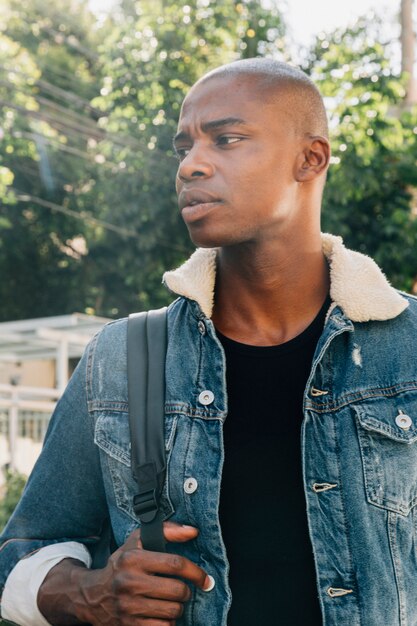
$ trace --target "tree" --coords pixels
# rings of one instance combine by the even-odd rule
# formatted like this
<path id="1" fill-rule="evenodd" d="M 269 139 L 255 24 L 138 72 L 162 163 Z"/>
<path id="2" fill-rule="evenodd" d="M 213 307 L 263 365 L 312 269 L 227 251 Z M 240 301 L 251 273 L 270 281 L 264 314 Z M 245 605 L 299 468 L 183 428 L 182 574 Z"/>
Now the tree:
<path id="1" fill-rule="evenodd" d="M 398 118 L 395 112 L 405 93 L 403 80 L 393 74 L 388 54 L 389 42 L 383 42 L 380 23 L 363 19 L 353 28 L 320 37 L 311 53 L 309 68 L 327 100 L 331 114 L 333 156 L 324 202 L 324 227 L 332 232 L 342 234 L 348 245 L 373 256 L 396 286 L 408 290 L 412 290 L 417 278 L 416 245 L 417 227 L 414 191 L 417 185 L 417 173 L 415 166 L 417 155 L 417 117 L 415 111 L 404 113 Z"/>
<path id="2" fill-rule="evenodd" d="M 85 310 L 111 316 L 164 303 L 170 298 L 160 284 L 162 271 L 182 261 L 192 248 L 178 214 L 174 190 L 175 165 L 171 144 L 181 101 L 189 86 L 210 67 L 246 55 L 280 51 L 283 47 L 283 23 L 279 12 L 252 0 L 234 1 L 191 0 L 186 6 L 171 1 L 124 0 L 99 29 L 85 1 L 59 0 L 52 7 L 39 0 L 9 0 L 9 11 L 3 36 L 31 66 L 10 74 L 10 67 L 17 67 L 13 57 L 3 75 L 4 124 L 10 154 L 6 152 L 1 165 L 13 174 L 16 204 L 4 206 L 5 221 L 0 251 L 0 270 L 12 280 L 0 287 L 0 319 L 5 319 Z"/>
<path id="3" fill-rule="evenodd" d="M 0 282 L 0 320 L 70 312 L 84 307 L 83 291 L 88 282 L 86 268 L 81 262 L 91 227 L 81 214 L 83 206 L 76 200 L 90 180 L 96 165 L 86 152 L 87 143 L 103 133 L 97 127 L 97 115 L 89 101 L 98 92 L 97 79 L 94 75 L 93 55 L 85 43 L 91 40 L 92 16 L 81 4 L 59 0 L 52 8 L 40 2 L 17 2 L 10 0 L 7 17 L 0 33 L 0 103 L 1 150 L 0 163 L 3 172 L 9 172 L 13 196 L 2 193 L 2 205 L 0 228 L 0 271 L 7 279 Z M 83 35 L 84 47 L 77 43 Z"/>
<path id="4" fill-rule="evenodd" d="M 417 79 L 415 75 L 414 67 L 416 58 L 415 51 L 416 38 L 413 26 L 413 0 L 401 0 L 400 18 L 401 28 L 401 67 L 402 73 L 406 75 L 406 92 L 404 102 L 406 106 L 417 104 Z"/>
<path id="5" fill-rule="evenodd" d="M 112 316 L 164 304 L 171 299 L 159 281 L 164 270 L 180 264 L 193 248 L 179 215 L 174 190 L 175 159 L 170 145 L 183 97 L 195 80 L 210 68 L 237 58 L 268 54 L 286 60 L 283 17 L 273 4 L 247 0 L 190 0 L 186 5 L 169 0 L 122 0 L 106 21 L 98 23 L 85 0 L 57 0 L 52 8 L 41 0 L 8 0 L 8 13 L 0 30 L 0 139 L 3 149 L 0 154 L 0 272 L 9 279 L 0 283 L 0 320 L 82 311 Z M 391 69 L 389 44 L 379 21 L 362 20 L 354 27 L 320 37 L 308 55 L 304 67 L 318 83 L 329 104 L 334 155 L 324 202 L 324 228 L 343 235 L 349 245 L 374 255 L 396 286 L 412 289 L 417 273 L 415 262 L 416 115 L 413 108 L 398 112 L 405 94 L 404 83 Z"/>
<path id="6" fill-rule="evenodd" d="M 324 229 L 342 235 L 348 245 L 372 255 L 382 267 L 395 286 L 407 290 L 415 289 L 417 277 L 416 242 L 417 235 L 416 202 L 417 171 L 415 167 L 417 156 L 417 116 L 415 110 L 397 115 L 398 105 L 405 95 L 404 80 L 394 74 L 390 64 L 389 41 L 384 41 L 383 24 L 375 18 L 371 21 L 364 18 L 354 27 L 337 31 L 330 35 L 321 35 L 312 50 L 307 68 L 315 79 L 329 106 L 333 153 L 324 200 Z"/>

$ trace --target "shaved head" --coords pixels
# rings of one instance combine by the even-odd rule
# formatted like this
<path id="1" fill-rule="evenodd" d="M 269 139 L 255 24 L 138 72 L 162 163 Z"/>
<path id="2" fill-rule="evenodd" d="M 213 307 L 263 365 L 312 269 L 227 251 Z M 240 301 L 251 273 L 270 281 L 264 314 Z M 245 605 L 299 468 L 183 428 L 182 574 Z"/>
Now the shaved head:
<path id="1" fill-rule="evenodd" d="M 270 100 L 284 106 L 293 121 L 296 132 L 303 136 L 307 135 L 312 136 L 319 135 L 328 138 L 328 121 L 322 97 L 312 80 L 301 70 L 286 63 L 267 58 L 252 58 L 236 61 L 219 67 L 206 74 L 196 83 L 194 88 L 214 78 L 230 80 L 248 77 L 255 79 L 256 89 L 253 95 L 261 101 Z"/>

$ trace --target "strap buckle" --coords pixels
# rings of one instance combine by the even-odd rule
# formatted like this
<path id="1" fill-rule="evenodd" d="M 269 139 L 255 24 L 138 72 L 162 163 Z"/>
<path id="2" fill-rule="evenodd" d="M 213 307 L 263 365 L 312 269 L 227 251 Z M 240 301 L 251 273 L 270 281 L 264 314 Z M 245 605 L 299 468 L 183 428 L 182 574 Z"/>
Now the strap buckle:
<path id="1" fill-rule="evenodd" d="M 139 465 L 134 468 L 134 476 L 139 486 L 140 491 L 133 499 L 133 507 L 135 513 L 142 523 L 148 523 L 154 520 L 158 512 L 159 506 L 159 488 L 157 468 L 155 461 Z"/>
<path id="2" fill-rule="evenodd" d="M 135 513 L 142 523 L 146 523 L 150 522 L 155 519 L 158 511 L 158 505 L 156 493 L 156 489 L 152 489 L 147 491 L 141 492 L 134 497 L 133 502 L 133 508 Z"/>

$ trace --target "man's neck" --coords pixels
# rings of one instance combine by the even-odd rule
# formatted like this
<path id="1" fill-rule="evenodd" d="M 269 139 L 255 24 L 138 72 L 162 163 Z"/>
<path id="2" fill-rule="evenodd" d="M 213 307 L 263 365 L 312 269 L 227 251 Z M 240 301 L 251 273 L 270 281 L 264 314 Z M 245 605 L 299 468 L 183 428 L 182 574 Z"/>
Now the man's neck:
<path id="1" fill-rule="evenodd" d="M 277 345 L 290 340 L 302 332 L 316 316 L 325 301 L 329 288 L 329 272 L 326 260 L 322 252 L 320 236 L 308 240 L 308 245 L 292 240 L 290 245 L 274 242 L 261 245 L 248 244 L 219 249 L 213 322 L 220 332 L 234 340 L 253 345 Z"/>

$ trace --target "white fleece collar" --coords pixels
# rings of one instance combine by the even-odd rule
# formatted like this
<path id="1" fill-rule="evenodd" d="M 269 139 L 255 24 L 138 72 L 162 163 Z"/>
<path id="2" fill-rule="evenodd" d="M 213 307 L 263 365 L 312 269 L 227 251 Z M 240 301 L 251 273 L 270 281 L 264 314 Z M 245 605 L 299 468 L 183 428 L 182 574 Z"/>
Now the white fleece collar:
<path id="1" fill-rule="evenodd" d="M 333 302 L 341 307 L 344 312 L 353 322 L 380 321 L 391 319 L 399 315 L 408 305 L 408 301 L 391 286 L 383 273 L 374 261 L 366 255 L 347 249 L 343 244 L 342 238 L 328 234 L 322 234 L 323 252 L 329 263 L 330 269 L 330 295 Z M 209 319 L 213 311 L 217 249 L 200 249 L 196 250 L 188 260 L 176 270 L 166 272 L 163 277 L 163 281 L 170 290 L 176 294 L 196 301 Z"/>

